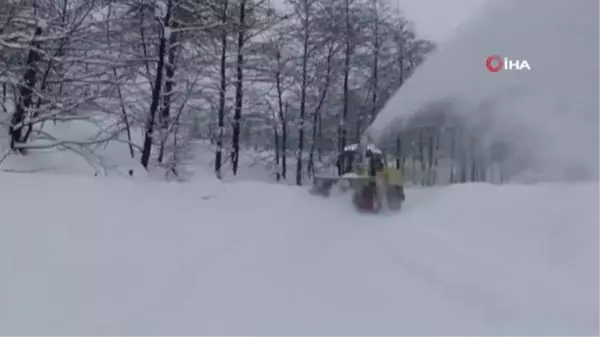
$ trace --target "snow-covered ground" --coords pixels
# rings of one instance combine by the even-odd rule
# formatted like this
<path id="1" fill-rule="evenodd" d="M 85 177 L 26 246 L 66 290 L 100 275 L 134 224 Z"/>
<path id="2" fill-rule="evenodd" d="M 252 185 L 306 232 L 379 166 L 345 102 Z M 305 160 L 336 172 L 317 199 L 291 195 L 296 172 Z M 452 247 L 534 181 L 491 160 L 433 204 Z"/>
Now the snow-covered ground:
<path id="1" fill-rule="evenodd" d="M 356 215 L 346 197 L 323 199 L 308 195 L 305 189 L 253 182 L 220 183 L 206 177 L 187 184 L 58 175 L 0 173 L 0 208 L 3 214 L 0 229 L 0 334 L 80 335 L 129 334 L 295 335 L 310 334 L 366 335 L 399 334 L 468 335 L 475 334 L 557 335 L 598 335 L 598 183 L 493 186 L 478 184 L 408 190 L 406 207 L 400 214 L 373 216 Z"/>

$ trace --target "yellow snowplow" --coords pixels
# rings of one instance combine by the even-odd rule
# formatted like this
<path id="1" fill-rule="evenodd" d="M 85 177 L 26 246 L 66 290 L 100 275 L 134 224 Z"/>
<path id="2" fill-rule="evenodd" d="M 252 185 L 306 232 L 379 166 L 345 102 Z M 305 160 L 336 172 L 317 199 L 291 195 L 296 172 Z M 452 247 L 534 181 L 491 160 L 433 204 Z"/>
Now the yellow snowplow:
<path id="1" fill-rule="evenodd" d="M 313 179 L 312 194 L 324 196 L 329 196 L 334 188 L 344 192 L 350 190 L 353 194 L 352 199 L 355 206 L 359 211 L 372 212 L 378 212 L 385 209 L 399 210 L 405 199 L 402 176 L 400 171 L 394 168 L 388 167 L 385 155 L 382 151 L 373 145 L 362 147 L 358 143 L 346 147 L 338 156 L 336 164 L 337 175 L 316 175 Z"/>

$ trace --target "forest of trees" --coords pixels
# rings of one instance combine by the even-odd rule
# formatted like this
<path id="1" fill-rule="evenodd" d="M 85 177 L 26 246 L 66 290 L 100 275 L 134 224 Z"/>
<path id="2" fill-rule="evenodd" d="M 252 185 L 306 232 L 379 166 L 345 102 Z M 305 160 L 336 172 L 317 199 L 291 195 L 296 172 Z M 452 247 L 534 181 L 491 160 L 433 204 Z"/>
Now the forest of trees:
<path id="1" fill-rule="evenodd" d="M 148 170 L 160 165 L 175 173 L 195 142 L 202 140 L 213 147 L 215 173 L 220 179 L 225 169 L 235 174 L 240 170 L 240 153 L 248 149 L 271 153 L 274 180 L 285 180 L 301 185 L 340 148 L 357 141 L 389 97 L 401 86 L 435 46 L 432 42 L 418 37 L 409 20 L 386 0 L 194 0 L 0 0 L 0 105 L 9 138 L 11 155 L 26 155 L 36 148 L 62 147 L 79 153 L 88 146 L 105 142 L 121 142 L 129 147 L 130 155 Z M 419 165 L 425 173 L 438 165 L 440 142 L 454 154 L 453 136 L 445 137 L 449 130 L 428 126 L 398 135 L 386 147 L 399 167 Z M 44 131 L 45 123 L 97 119 L 103 126 L 101 136 L 84 140 L 61 139 Z M 451 182 L 482 179 L 483 170 L 477 169 L 475 159 L 452 163 Z M 421 184 L 433 184 L 436 178 L 421 176 Z M 136 132 L 144 135 L 138 142 L 132 134 Z"/>

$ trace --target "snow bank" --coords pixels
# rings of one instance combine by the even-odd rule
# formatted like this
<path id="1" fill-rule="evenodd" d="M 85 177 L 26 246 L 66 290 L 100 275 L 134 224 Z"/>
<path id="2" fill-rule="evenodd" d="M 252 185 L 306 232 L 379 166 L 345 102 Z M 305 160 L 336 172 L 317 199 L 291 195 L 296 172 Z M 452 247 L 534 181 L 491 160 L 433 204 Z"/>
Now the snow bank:
<path id="1" fill-rule="evenodd" d="M 38 137 L 33 136 L 30 144 L 34 146 L 55 143 L 59 141 L 67 142 L 65 146 L 59 146 L 48 148 L 38 148 L 28 149 L 28 154 L 24 156 L 16 154 L 8 150 L 9 138 L 4 138 L 0 143 L 0 149 L 6 156 L 0 163 L 0 170 L 7 172 L 39 172 L 76 175 L 88 175 L 128 176 L 131 169 L 134 173 L 134 177 L 147 180 L 148 174 L 139 162 L 139 152 L 137 147 L 133 148 L 137 158 L 131 158 L 126 135 L 124 131 L 112 140 L 93 144 L 97 140 L 108 139 L 121 123 L 113 117 L 104 117 L 55 123 L 50 121 L 44 124 L 41 130 L 45 133 Z M 139 129 L 132 128 L 132 143 L 137 144 L 142 144 L 142 134 Z"/>
<path id="2" fill-rule="evenodd" d="M 345 197 L 326 199 L 309 196 L 304 189 L 248 182 L 224 184 L 214 180 L 184 184 L 124 181 L 116 179 L 0 173 L 0 208 L 4 210 L 0 232 L 0 334 L 53 335 L 187 335 L 421 335 L 521 335 L 598 335 L 598 184 L 519 186 L 466 185 L 407 191 L 408 201 L 401 215 L 357 216 Z"/>
<path id="3" fill-rule="evenodd" d="M 517 149 L 508 160 L 509 166 L 523 166 L 539 179 L 563 179 L 574 174 L 581 178 L 598 178 L 599 148 L 598 130 L 599 118 L 598 94 L 599 68 L 598 1 L 578 0 L 569 1 L 557 0 L 504 0 L 491 2 L 470 20 L 461 26 L 455 37 L 439 47 L 386 105 L 366 133 L 380 142 L 390 132 L 397 131 L 412 118 L 428 112 L 435 103 L 445 102 L 446 113 L 459 117 L 470 128 L 476 130 L 481 144 L 506 143 Z M 503 71 L 491 74 L 485 67 L 485 59 L 494 53 L 513 60 L 527 60 L 532 71 Z M 528 158 L 529 162 L 524 162 L 521 158 Z"/>

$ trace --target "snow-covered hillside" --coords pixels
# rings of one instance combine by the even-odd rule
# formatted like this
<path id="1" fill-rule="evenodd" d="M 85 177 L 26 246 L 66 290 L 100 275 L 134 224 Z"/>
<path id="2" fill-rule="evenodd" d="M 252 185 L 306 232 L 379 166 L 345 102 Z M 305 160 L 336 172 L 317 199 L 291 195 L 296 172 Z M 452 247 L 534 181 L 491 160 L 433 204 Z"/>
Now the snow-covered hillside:
<path id="1" fill-rule="evenodd" d="M 313 197 L 300 188 L 245 182 L 224 184 L 208 179 L 186 184 L 56 175 L 1 173 L 0 207 L 4 212 L 0 229 L 0 334 L 81 334 L 147 334 L 279 335 L 474 334 L 557 335 L 598 335 L 598 184 L 510 186 L 477 184 L 410 190 L 404 212 L 394 215 L 358 216 L 344 197 L 325 199 Z"/>
<path id="2" fill-rule="evenodd" d="M 400 131 L 398 126 L 435 109 L 435 104 L 441 103 L 445 114 L 458 117 L 467 129 L 476 135 L 480 146 L 490 147 L 495 143 L 507 144 L 511 150 L 505 160 L 506 164 L 515 170 L 536 176 L 539 180 L 573 178 L 598 179 L 599 165 L 599 107 L 598 102 L 599 2 L 584 0 L 502 0 L 490 2 L 460 27 L 455 36 L 441 44 L 436 52 L 430 55 L 425 62 L 387 104 L 375 120 L 368 131 L 375 140 L 381 140 L 386 134 Z M 485 67 L 486 57 L 496 54 L 511 60 L 529 61 L 531 71 L 503 71 L 491 74 Z"/>

